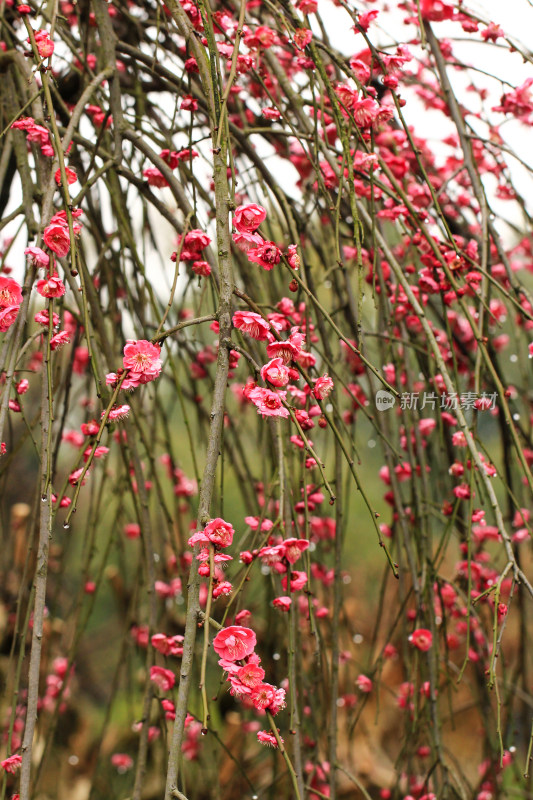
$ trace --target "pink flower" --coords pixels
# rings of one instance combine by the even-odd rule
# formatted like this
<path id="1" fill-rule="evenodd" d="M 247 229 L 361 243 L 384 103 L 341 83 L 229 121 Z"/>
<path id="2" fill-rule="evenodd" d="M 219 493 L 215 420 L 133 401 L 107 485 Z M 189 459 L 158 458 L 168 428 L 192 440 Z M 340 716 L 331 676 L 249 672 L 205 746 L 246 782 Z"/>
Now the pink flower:
<path id="1" fill-rule="evenodd" d="M 146 340 L 128 340 L 124 350 L 123 365 L 125 369 L 130 370 L 130 374 L 127 379 L 133 380 L 136 384 L 144 384 L 158 377 L 161 371 L 162 362 L 159 357 L 161 352 L 161 347 Z"/>
<path id="2" fill-rule="evenodd" d="M 70 335 L 68 331 L 60 331 L 51 338 L 50 342 L 50 346 L 52 351 L 59 349 L 70 342 Z"/>
<path id="3" fill-rule="evenodd" d="M 275 695 L 276 687 L 273 686 L 267 683 L 260 683 L 254 690 L 251 695 L 251 699 L 256 709 L 263 710 L 267 709 L 275 699 Z"/>
<path id="4" fill-rule="evenodd" d="M 22 761 L 22 756 L 17 754 L 13 755 L 0 762 L 0 766 L 7 772 L 13 774 L 21 767 Z"/>
<path id="5" fill-rule="evenodd" d="M 187 249 L 198 251 L 205 249 L 211 243 L 211 238 L 206 233 L 199 229 L 193 229 L 186 234 L 184 242 Z"/>
<path id="6" fill-rule="evenodd" d="M 207 277 L 211 274 L 211 267 L 208 262 L 204 261 L 193 261 L 191 268 L 194 273 L 200 276 Z"/>
<path id="7" fill-rule="evenodd" d="M 123 531 L 127 538 L 131 539 L 135 539 L 140 538 L 141 533 L 141 529 L 139 524 L 135 523 L 128 523 L 124 526 Z"/>
<path id="8" fill-rule="evenodd" d="M 53 54 L 55 46 L 53 42 L 49 38 L 49 33 L 43 30 L 39 30 L 34 34 L 38 52 L 42 59 L 48 58 Z M 29 43 L 30 39 L 27 40 Z"/>
<path id="9" fill-rule="evenodd" d="M 21 286 L 13 279 L 0 275 L 0 309 L 17 306 L 22 302 Z"/>
<path id="10" fill-rule="evenodd" d="M 409 637 L 409 642 L 415 647 L 423 652 L 427 652 L 431 648 L 433 639 L 432 634 L 430 630 L 421 628 L 414 631 Z"/>
<path id="11" fill-rule="evenodd" d="M 267 364 L 263 366 L 260 373 L 263 380 L 277 387 L 285 387 L 289 381 L 289 370 L 284 364 L 282 358 L 278 357 L 273 359 Z"/>
<path id="12" fill-rule="evenodd" d="M 289 611 L 292 600 L 290 597 L 286 596 L 275 597 L 272 602 L 273 606 L 279 609 L 284 612 L 288 612 Z"/>
<path id="13" fill-rule="evenodd" d="M 277 748 L 278 747 L 278 743 L 275 736 L 273 734 L 266 731 L 257 731 L 257 738 L 260 743 Z M 280 736 L 280 740 L 283 744 L 285 742 Z"/>
<path id="14" fill-rule="evenodd" d="M 109 420 L 119 420 L 123 419 L 128 416 L 130 410 L 130 406 L 126 404 L 122 405 L 113 407 L 110 411 L 108 417 Z M 102 415 L 106 412 L 102 412 Z"/>
<path id="15" fill-rule="evenodd" d="M 317 379 L 315 383 L 314 387 L 312 391 L 316 399 L 320 400 L 324 400 L 330 393 L 334 386 L 333 380 L 326 373 Z"/>
<path id="16" fill-rule="evenodd" d="M 220 547 L 228 547 L 233 542 L 234 531 L 233 526 L 220 518 L 216 518 L 207 524 L 203 532 L 210 542 L 219 546 Z"/>
<path id="17" fill-rule="evenodd" d="M 267 241 L 264 245 L 251 249 L 247 251 L 248 260 L 258 264 L 268 271 L 272 269 L 275 265 L 279 263 L 281 258 L 281 250 L 273 242 Z"/>
<path id="18" fill-rule="evenodd" d="M 70 238 L 68 229 L 62 225 L 58 224 L 51 224 L 44 230 L 43 239 L 46 245 L 61 258 L 67 255 L 70 249 Z"/>
<path id="19" fill-rule="evenodd" d="M 173 671 L 157 666 L 152 666 L 150 669 L 150 680 L 156 684 L 160 690 L 165 692 L 171 690 L 175 683 L 175 677 Z"/>
<path id="20" fill-rule="evenodd" d="M 116 753 L 111 756 L 111 763 L 117 770 L 121 774 L 126 772 L 133 767 L 133 759 L 129 755 L 122 753 Z"/>
<path id="21" fill-rule="evenodd" d="M 31 258 L 34 266 L 44 268 L 48 267 L 50 258 L 41 248 L 31 246 L 24 250 L 25 255 Z"/>
<path id="22" fill-rule="evenodd" d="M 311 41 L 313 39 L 311 30 L 304 28 L 298 29 L 294 32 L 293 39 L 295 44 L 298 49 L 303 50 Z"/>
<path id="23" fill-rule="evenodd" d="M 356 123 L 359 127 L 366 128 L 371 126 L 375 120 L 380 109 L 378 104 L 372 97 L 368 97 L 357 101 L 353 104 L 352 111 Z"/>
<path id="24" fill-rule="evenodd" d="M 221 596 L 226 596 L 230 594 L 232 590 L 232 584 L 228 581 L 223 581 L 216 584 L 217 585 L 213 588 L 212 595 L 214 599 L 216 599 Z"/>
<path id="25" fill-rule="evenodd" d="M 304 539 L 288 538 L 282 543 L 284 550 L 284 556 L 290 564 L 294 564 L 299 559 L 302 554 L 309 546 L 309 542 Z"/>
<path id="26" fill-rule="evenodd" d="M 247 205 L 239 206 L 235 211 L 233 219 L 233 224 L 238 232 L 247 232 L 251 233 L 255 231 L 266 218 L 267 212 L 263 207 L 256 204 L 249 204 Z"/>
<path id="27" fill-rule="evenodd" d="M 271 107 L 267 107 L 262 109 L 262 116 L 267 119 L 272 120 L 277 120 L 281 118 L 281 113 L 276 109 Z"/>
<path id="28" fill-rule="evenodd" d="M 19 311 L 20 307 L 19 305 L 15 305 L 11 306 L 5 307 L 0 310 L 0 332 L 4 332 L 8 330 L 15 321 Z"/>
<path id="29" fill-rule="evenodd" d="M 373 685 L 372 680 L 365 675 L 360 673 L 356 680 L 356 684 L 360 691 L 364 693 L 369 693 L 373 690 Z"/>
<path id="30" fill-rule="evenodd" d="M 303 588 L 307 582 L 307 573 L 303 571 L 292 571 L 290 575 L 290 588 L 292 592 L 297 591 Z M 287 576 L 282 577 L 282 585 L 285 590 L 287 589 Z"/>
<path id="31" fill-rule="evenodd" d="M 270 324 L 257 313 L 248 311 L 236 311 L 233 316 L 233 324 L 235 328 L 247 334 L 258 341 L 265 341 L 270 330 Z"/>
<path id="32" fill-rule="evenodd" d="M 248 628 L 240 626 L 230 626 L 221 630 L 213 640 L 213 649 L 221 658 L 231 661 L 241 660 L 252 653 L 255 647 L 257 641 L 255 632 Z"/>
<path id="33" fill-rule="evenodd" d="M 45 279 L 41 279 L 36 282 L 36 289 L 40 295 L 47 298 L 60 297 L 64 295 L 66 291 L 66 289 L 62 281 L 58 277 L 57 273 Z"/>
<path id="34" fill-rule="evenodd" d="M 248 396 L 251 401 L 256 407 L 259 413 L 264 416 L 276 416 L 284 418 L 289 417 L 289 410 L 283 406 L 280 395 L 270 390 L 258 387 L 256 387 L 249 392 Z"/>
<path id="35" fill-rule="evenodd" d="M 150 186 L 154 186 L 158 188 L 163 188 L 169 186 L 168 182 L 160 170 L 154 167 L 148 167 L 143 172 L 143 176 L 146 180 Z"/>
<path id="36" fill-rule="evenodd" d="M 65 167 L 65 171 L 68 185 L 72 185 L 78 180 L 76 171 L 69 167 Z M 62 184 L 61 183 L 61 171 L 59 168 L 55 173 L 55 180 L 58 185 Z"/>
<path id="37" fill-rule="evenodd" d="M 264 243 L 264 239 L 258 234 L 245 231 L 233 233 L 232 237 L 235 244 L 241 251 L 246 252 L 255 247 L 259 247 Z"/>
<path id="38" fill-rule="evenodd" d="M 265 672 L 259 665 L 252 663 L 248 663 L 239 669 L 237 673 L 237 677 L 240 682 L 251 689 L 256 689 L 262 682 L 265 676 Z"/>

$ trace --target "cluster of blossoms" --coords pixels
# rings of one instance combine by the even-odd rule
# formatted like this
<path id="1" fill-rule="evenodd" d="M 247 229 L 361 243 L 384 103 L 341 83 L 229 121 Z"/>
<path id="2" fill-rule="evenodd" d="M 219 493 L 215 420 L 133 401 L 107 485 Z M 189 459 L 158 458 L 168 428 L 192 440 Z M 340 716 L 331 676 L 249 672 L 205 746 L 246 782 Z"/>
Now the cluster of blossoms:
<path id="1" fill-rule="evenodd" d="M 17 317 L 22 299 L 21 287 L 18 282 L 11 278 L 0 275 L 0 332 L 4 332 L 8 330 L 15 321 Z"/>
<path id="2" fill-rule="evenodd" d="M 281 262 L 282 251 L 274 242 L 265 240 L 257 231 L 262 222 L 266 219 L 267 213 L 263 207 L 256 204 L 248 204 L 237 207 L 233 217 L 233 225 L 235 229 L 233 236 L 234 243 L 241 251 L 245 252 L 249 261 L 258 264 L 268 271 Z M 299 269 L 299 258 L 295 245 L 290 245 L 287 251 L 286 257 L 289 264 L 293 269 Z"/>
<path id="3" fill-rule="evenodd" d="M 114 388 L 118 386 L 125 390 L 133 390 L 154 380 L 161 374 L 162 362 L 160 358 L 161 348 L 159 344 L 144 340 L 128 340 L 123 350 L 123 368 L 115 373 L 107 373 L 106 378 L 106 384 Z M 107 413 L 107 418 L 112 421 L 118 421 L 128 416 L 131 407 L 126 404 L 112 406 Z M 106 413 L 102 412 L 102 419 Z"/>
<path id="4" fill-rule="evenodd" d="M 194 229 L 182 236 L 178 237 L 177 245 L 179 249 L 171 254 L 171 260 L 175 262 L 179 256 L 180 261 L 186 262 L 190 262 L 192 271 L 199 276 L 208 277 L 211 273 L 211 268 L 208 262 L 202 256 L 202 251 L 208 247 L 211 242 L 210 237 L 204 232 L 199 229 Z"/>
<path id="5" fill-rule="evenodd" d="M 297 310 L 292 300 L 284 298 L 277 304 L 278 311 L 264 317 L 253 311 L 236 311 L 233 316 L 233 324 L 236 329 L 258 341 L 267 342 L 266 353 L 270 360 L 261 367 L 260 375 L 266 386 L 262 387 L 251 381 L 242 389 L 244 398 L 254 404 L 261 416 L 289 417 L 289 404 L 287 400 L 287 392 L 291 395 L 292 403 L 305 407 L 308 399 L 321 401 L 327 398 L 333 387 L 333 380 L 326 374 L 316 379 L 312 390 L 308 385 L 302 390 L 295 385 L 300 379 L 299 366 L 305 370 L 317 364 L 315 356 L 304 349 L 307 331 L 314 340 L 313 325 L 306 318 L 304 305 L 301 311 Z M 234 224 L 238 230 L 233 239 L 240 243 L 238 237 L 243 237 L 250 243 L 249 237 L 257 236 L 254 231 L 266 215 L 265 210 L 254 204 L 240 207 L 235 211 Z M 315 426 L 312 417 L 323 415 L 320 406 L 313 402 L 308 409 L 297 408 L 294 413 L 299 424 L 304 431 Z M 298 267 L 296 248 L 288 257 L 294 269 Z M 287 339 L 281 339 L 281 332 L 289 332 Z M 265 268 L 270 269 L 274 262 L 268 262 Z M 247 249 L 248 256 L 256 251 Z"/>
<path id="6" fill-rule="evenodd" d="M 198 573 L 205 578 L 211 576 L 213 584 L 212 595 L 214 599 L 230 594 L 232 590 L 232 584 L 225 579 L 221 569 L 221 565 L 232 560 L 232 556 L 219 551 L 230 546 L 233 542 L 234 532 L 233 526 L 220 518 L 215 518 L 207 523 L 203 531 L 197 531 L 189 538 L 188 543 L 191 548 L 200 543 L 201 547 L 195 558 L 200 562 Z M 212 575 L 210 565 L 211 551 L 215 570 Z"/>
<path id="7" fill-rule="evenodd" d="M 219 657 L 219 664 L 226 673 L 231 686 L 231 693 L 239 698 L 247 705 L 262 713 L 268 712 L 274 716 L 285 707 L 285 690 L 263 682 L 265 675 L 264 669 L 260 666 L 261 660 L 258 655 L 254 652 L 257 641 L 255 632 L 251 629 L 237 625 L 233 625 L 222 629 L 215 637 L 213 641 L 213 648 Z M 265 731 L 261 731 L 256 735 L 261 743 L 277 746 L 277 741 L 275 736 Z"/>

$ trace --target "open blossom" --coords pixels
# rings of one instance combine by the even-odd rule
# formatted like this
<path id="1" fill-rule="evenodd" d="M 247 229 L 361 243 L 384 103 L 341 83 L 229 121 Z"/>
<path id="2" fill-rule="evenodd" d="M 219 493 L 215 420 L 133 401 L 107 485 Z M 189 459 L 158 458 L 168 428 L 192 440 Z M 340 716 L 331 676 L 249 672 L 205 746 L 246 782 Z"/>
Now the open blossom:
<path id="1" fill-rule="evenodd" d="M 65 257 L 68 253 L 70 249 L 70 237 L 68 227 L 58 224 L 50 224 L 44 231 L 43 236 L 44 244 L 60 257 Z"/>
<path id="2" fill-rule="evenodd" d="M 109 412 L 108 416 L 109 420 L 119 420 L 123 419 L 127 417 L 130 411 L 130 406 L 126 404 L 122 405 L 113 407 Z M 106 413 L 102 412 L 102 416 Z"/>
<path id="3" fill-rule="evenodd" d="M 290 588 L 292 592 L 297 591 L 303 588 L 307 582 L 307 576 L 306 572 L 302 571 L 292 571 L 290 574 Z M 282 585 L 285 590 L 287 589 L 287 576 L 282 577 Z"/>
<path id="4" fill-rule="evenodd" d="M 248 311 L 236 311 L 233 316 L 233 324 L 235 328 L 247 334 L 258 341 L 265 341 L 270 330 L 270 324 L 257 313 Z"/>
<path id="5" fill-rule="evenodd" d="M 25 249 L 24 252 L 31 260 L 34 266 L 39 267 L 47 268 L 49 264 L 50 258 L 42 249 L 38 247 L 30 246 Z"/>
<path id="6" fill-rule="evenodd" d="M 256 709 L 263 710 L 267 709 L 275 699 L 275 695 L 276 687 L 273 686 L 267 683 L 260 683 L 254 690 L 251 695 L 251 699 Z"/>
<path id="7" fill-rule="evenodd" d="M 37 49 L 41 58 L 45 59 L 50 57 L 53 53 L 55 48 L 54 43 L 50 40 L 48 32 L 44 30 L 37 30 L 34 34 Z M 26 41 L 30 42 L 30 38 Z"/>
<path id="8" fill-rule="evenodd" d="M 265 381 L 277 387 L 285 387 L 289 381 L 289 370 L 280 357 L 278 357 L 273 359 L 267 364 L 262 367 L 261 372 L 261 378 Z"/>
<path id="9" fill-rule="evenodd" d="M 16 280 L 0 275 L 0 309 L 3 309 L 14 306 L 18 306 L 22 301 L 21 287 Z"/>
<path id="10" fill-rule="evenodd" d="M 301 556 L 304 551 L 308 549 L 309 545 L 309 541 L 302 539 L 290 538 L 285 540 L 284 540 L 282 544 L 284 552 L 284 556 L 290 564 L 294 564 Z"/>
<path id="11" fill-rule="evenodd" d="M 154 186 L 158 188 L 163 188 L 169 185 L 167 180 L 160 170 L 154 167 L 148 167 L 143 172 L 143 176 L 146 180 L 150 186 Z"/>
<path id="12" fill-rule="evenodd" d="M 256 248 L 250 249 L 247 252 L 248 260 L 258 264 L 267 270 L 271 270 L 274 266 L 280 262 L 281 256 L 281 250 L 272 242 L 268 241 Z"/>
<path id="13" fill-rule="evenodd" d="M 291 361 L 297 359 L 301 352 L 305 341 L 305 336 L 299 331 L 297 327 L 293 327 L 289 339 L 282 341 L 272 341 L 267 347 L 266 353 L 269 358 L 274 358 L 278 356 L 282 358 L 285 364 L 289 365 Z"/>
<path id="14" fill-rule="evenodd" d="M 264 239 L 259 234 L 246 231 L 239 231 L 231 235 L 235 244 L 241 251 L 246 252 L 253 248 L 256 248 L 264 244 Z"/>
<path id="15" fill-rule="evenodd" d="M 267 212 L 263 207 L 256 204 L 241 205 L 236 209 L 233 218 L 233 224 L 238 232 L 246 232 L 253 233 L 266 218 Z"/>
<path id="16" fill-rule="evenodd" d="M 207 524 L 204 530 L 205 535 L 209 541 L 221 547 L 228 547 L 233 542 L 234 531 L 233 526 L 220 518 L 216 518 Z"/>
<path id="17" fill-rule="evenodd" d="M 259 387 L 256 387 L 249 392 L 248 396 L 251 401 L 256 407 L 259 413 L 264 416 L 276 416 L 286 418 L 289 416 L 289 411 L 283 404 L 280 395 L 270 390 Z"/>
<path id="18" fill-rule="evenodd" d="M 61 297 L 65 294 L 66 290 L 65 286 L 56 273 L 55 274 L 45 279 L 41 279 L 36 282 L 36 288 L 39 294 L 44 297 L 49 298 Z"/>
<path id="19" fill-rule="evenodd" d="M 275 736 L 273 734 L 266 731 L 257 731 L 257 737 L 258 741 L 263 744 L 274 747 L 278 747 L 278 743 Z M 284 741 L 280 736 L 280 740 L 283 745 Z"/>
<path id="20" fill-rule="evenodd" d="M 248 628 L 240 626 L 230 626 L 221 630 L 213 640 L 213 649 L 221 658 L 231 661 L 241 660 L 252 653 L 257 642 L 256 635 L 254 631 Z"/>
<path id="21" fill-rule="evenodd" d="M 18 754 L 10 756 L 1 762 L 0 761 L 0 766 L 7 772 L 13 774 L 21 767 L 22 761 L 22 756 Z"/>
<path id="22" fill-rule="evenodd" d="M 262 682 L 265 676 L 265 672 L 257 663 L 250 662 L 240 668 L 236 675 L 239 681 L 250 689 L 256 689 Z"/>
<path id="23" fill-rule="evenodd" d="M 413 646 L 422 651 L 425 652 L 431 648 L 433 639 L 431 631 L 427 629 L 420 628 L 415 630 L 409 637 L 409 641 Z"/>
<path id="24" fill-rule="evenodd" d="M 70 335 L 68 331 L 61 331 L 56 334 L 50 339 L 50 346 L 52 351 L 59 349 L 70 342 Z"/>
<path id="25" fill-rule="evenodd" d="M 161 352 L 161 347 L 146 340 L 128 340 L 124 350 L 123 365 L 125 369 L 130 370 L 130 374 L 128 378 L 138 384 L 144 384 L 157 378 L 161 371 L 162 362 L 159 357 Z"/>
<path id="26" fill-rule="evenodd" d="M 8 330 L 15 321 L 19 311 L 20 307 L 19 305 L 14 305 L 1 308 L 0 313 L 0 332 L 4 332 Z"/>
<path id="27" fill-rule="evenodd" d="M 320 400 L 324 400 L 330 393 L 333 388 L 334 384 L 332 379 L 331 379 L 326 372 L 325 374 L 317 379 L 313 388 L 312 392 L 316 399 Z"/>
<path id="28" fill-rule="evenodd" d="M 281 596 L 275 598 L 272 602 L 273 606 L 279 609 L 284 612 L 288 612 L 292 603 L 292 599 L 287 596 Z"/>
<path id="29" fill-rule="evenodd" d="M 74 184 L 78 180 L 76 171 L 69 167 L 65 167 L 65 171 L 67 182 L 70 185 Z M 55 173 L 55 182 L 60 186 L 62 178 L 60 168 Z"/>
<path id="30" fill-rule="evenodd" d="M 170 670 L 157 666 L 152 666 L 150 669 L 150 680 L 156 684 L 161 691 L 168 691 L 173 688 L 175 681 L 174 673 Z"/>

